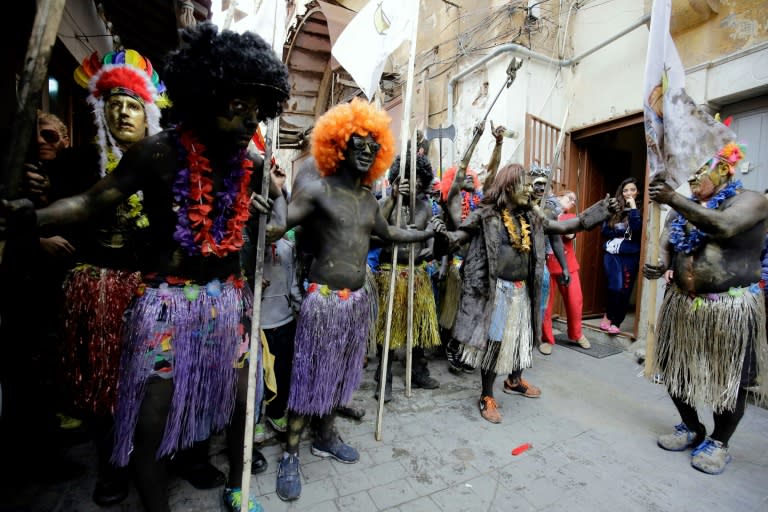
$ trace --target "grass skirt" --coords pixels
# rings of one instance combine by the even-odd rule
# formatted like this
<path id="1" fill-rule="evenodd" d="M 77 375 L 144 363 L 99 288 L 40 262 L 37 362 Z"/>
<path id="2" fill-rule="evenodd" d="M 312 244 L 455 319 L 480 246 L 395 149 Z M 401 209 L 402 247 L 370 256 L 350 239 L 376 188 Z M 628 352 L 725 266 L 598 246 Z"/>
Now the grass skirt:
<path id="1" fill-rule="evenodd" d="M 74 405 L 100 416 L 112 414 L 115 403 L 121 352 L 121 331 L 124 313 L 133 298 L 142 281 L 140 273 L 96 267 L 87 264 L 78 266 L 70 272 L 64 285 L 65 296 L 63 354 L 67 383 L 71 388 Z"/>
<path id="2" fill-rule="evenodd" d="M 666 290 L 658 316 L 654 363 L 650 374 L 652 378 L 660 378 L 671 396 L 681 399 L 691 405 L 705 404 L 717 412 L 734 409 L 739 388 L 753 383 L 765 369 L 768 355 L 765 326 L 765 306 L 762 291 L 757 285 L 746 288 L 733 288 L 728 292 L 715 294 L 690 295 L 671 284 Z M 764 402 L 766 385 L 763 381 L 758 402 Z"/>
<path id="3" fill-rule="evenodd" d="M 486 346 L 476 347 L 467 344 L 463 345 L 462 361 L 475 367 L 501 374 L 532 367 L 532 328 L 530 298 L 524 281 L 511 282 L 497 279 L 495 291 L 494 306 Z"/>
<path id="4" fill-rule="evenodd" d="M 450 331 L 453 327 L 457 315 L 461 291 L 462 282 L 460 273 L 460 269 L 463 259 L 454 256 L 448 267 L 445 284 L 444 294 L 441 300 L 439 322 L 440 327 Z"/>
<path id="5" fill-rule="evenodd" d="M 173 378 L 174 390 L 162 440 L 157 452 L 159 458 L 190 447 L 194 442 L 204 440 L 227 425 L 234 409 L 237 380 L 237 368 L 247 356 L 249 331 L 246 327 L 252 304 L 252 293 L 242 280 L 231 280 L 224 283 L 215 281 L 205 286 L 147 285 L 126 313 L 116 415 L 116 443 L 112 459 L 117 466 L 125 466 L 129 461 L 135 429 L 147 381 L 152 377 Z"/>
<path id="6" fill-rule="evenodd" d="M 413 327 L 413 342 L 415 347 L 431 348 L 439 346 L 441 342 L 439 334 L 435 302 L 430 279 L 425 265 L 415 267 L 414 280 Z M 408 265 L 398 265 L 396 276 L 390 343 L 390 351 L 406 346 L 408 323 Z M 376 330 L 378 344 L 383 346 L 386 334 L 386 326 L 391 274 L 391 265 L 382 265 L 376 279 L 379 291 L 379 312 Z"/>
<path id="7" fill-rule="evenodd" d="M 337 406 L 348 404 L 362 379 L 363 359 L 366 352 L 371 321 L 371 301 L 375 300 L 365 286 L 357 291 L 343 290 L 337 291 L 313 283 L 308 288 L 308 292 L 302 303 L 295 339 L 295 348 L 288 404 L 289 410 L 302 415 L 327 415 Z"/>

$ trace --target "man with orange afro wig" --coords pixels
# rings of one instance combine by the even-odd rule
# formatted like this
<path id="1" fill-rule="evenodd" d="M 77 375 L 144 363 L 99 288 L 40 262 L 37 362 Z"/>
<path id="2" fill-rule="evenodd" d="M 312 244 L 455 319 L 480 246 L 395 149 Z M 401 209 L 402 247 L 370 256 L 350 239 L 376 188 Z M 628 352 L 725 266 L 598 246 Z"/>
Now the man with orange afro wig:
<path id="1" fill-rule="evenodd" d="M 288 425 L 286 446 L 277 471 L 277 495 L 284 500 L 296 500 L 301 492 L 298 452 L 301 435 L 309 417 L 315 417 L 317 434 L 311 448 L 313 455 L 332 458 L 345 463 L 355 463 L 360 459 L 357 450 L 343 442 L 334 428 L 335 408 L 348 403 L 361 381 L 363 358 L 366 352 L 371 324 L 371 309 L 378 297 L 365 286 L 368 251 L 372 234 L 387 242 L 408 243 L 421 242 L 433 237 L 435 231 L 444 227 L 435 221 L 424 231 L 403 229 L 389 224 L 382 214 L 369 186 L 390 167 L 395 150 L 389 115 L 362 100 L 355 99 L 350 103 L 335 106 L 318 120 L 312 133 L 312 154 L 320 177 L 308 180 L 296 189 L 287 210 L 287 222 L 282 221 L 278 198 L 272 210 L 272 222 L 268 228 L 268 239 L 275 240 L 292 227 L 301 225 L 305 233 L 311 234 L 312 261 L 305 284 L 306 293 L 298 319 L 288 405 Z"/>

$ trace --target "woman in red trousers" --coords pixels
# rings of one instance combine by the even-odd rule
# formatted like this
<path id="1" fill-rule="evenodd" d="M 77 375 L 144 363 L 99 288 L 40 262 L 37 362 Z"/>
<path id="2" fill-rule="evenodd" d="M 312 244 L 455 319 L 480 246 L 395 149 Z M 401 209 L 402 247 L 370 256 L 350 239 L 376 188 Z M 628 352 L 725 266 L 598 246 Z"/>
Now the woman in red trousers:
<path id="1" fill-rule="evenodd" d="M 582 332 L 582 315 L 583 299 L 579 273 L 579 264 L 576 258 L 574 246 L 575 234 L 562 235 L 564 250 L 570 276 L 570 281 L 566 284 L 561 284 L 562 267 L 552 253 L 547 255 L 546 262 L 550 275 L 550 289 L 554 291 L 555 285 L 564 299 L 567 318 L 567 333 L 570 340 L 585 349 L 590 349 L 590 343 Z M 540 352 L 546 355 L 550 354 L 555 341 L 552 329 L 552 313 L 555 297 L 554 293 L 550 292 L 543 320 L 542 341 L 539 347 Z M 576 193 L 570 190 L 565 190 L 556 195 L 563 212 L 557 220 L 564 220 L 577 216 L 571 212 L 576 203 Z"/>

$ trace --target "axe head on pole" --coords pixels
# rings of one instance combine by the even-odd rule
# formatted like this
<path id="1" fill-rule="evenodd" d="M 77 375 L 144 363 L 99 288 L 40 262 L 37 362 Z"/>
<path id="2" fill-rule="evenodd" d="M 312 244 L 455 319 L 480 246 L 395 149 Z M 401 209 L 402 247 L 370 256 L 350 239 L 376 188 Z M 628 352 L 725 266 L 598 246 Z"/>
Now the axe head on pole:
<path id="1" fill-rule="evenodd" d="M 456 131 L 454 125 L 451 125 L 447 127 L 432 128 L 428 127 L 426 129 L 425 137 L 427 140 L 440 139 L 447 138 L 454 142 Z"/>

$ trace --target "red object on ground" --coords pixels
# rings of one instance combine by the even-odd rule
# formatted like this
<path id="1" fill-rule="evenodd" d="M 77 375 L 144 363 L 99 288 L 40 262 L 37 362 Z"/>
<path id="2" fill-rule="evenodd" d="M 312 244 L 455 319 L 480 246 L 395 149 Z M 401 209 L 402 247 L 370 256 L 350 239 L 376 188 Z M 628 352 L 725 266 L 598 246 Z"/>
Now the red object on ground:
<path id="1" fill-rule="evenodd" d="M 514 457 L 524 452 L 533 446 L 529 443 L 525 443 L 513 449 L 511 453 Z"/>

